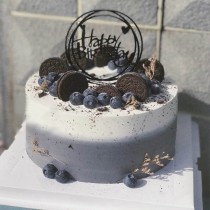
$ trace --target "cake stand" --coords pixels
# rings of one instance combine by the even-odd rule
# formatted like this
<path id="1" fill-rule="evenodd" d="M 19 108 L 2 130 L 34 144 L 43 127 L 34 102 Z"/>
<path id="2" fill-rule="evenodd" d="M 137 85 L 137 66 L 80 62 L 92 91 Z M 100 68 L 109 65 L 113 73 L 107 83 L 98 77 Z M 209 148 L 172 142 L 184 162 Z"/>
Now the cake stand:
<path id="1" fill-rule="evenodd" d="M 129 210 L 127 209 L 137 210 L 141 209 L 148 210 L 202 210 L 202 199 L 201 174 L 197 166 L 197 160 L 200 156 L 198 125 L 192 121 L 190 115 L 182 113 L 178 115 L 178 121 L 176 145 L 176 156 L 169 164 L 154 175 L 144 179 L 139 180 L 137 188 L 132 189 L 127 187 L 122 183 L 118 184 L 98 184 L 75 182 L 65 184 L 61 184 L 53 180 L 45 178 L 42 173 L 41 169 L 36 166 L 28 157 L 25 150 L 25 124 L 23 123 L 22 127 L 17 134 L 13 143 L 8 150 L 3 153 L 0 157 L 0 204 L 5 205 L 39 209 L 61 210 L 65 209 L 72 210 Z"/>

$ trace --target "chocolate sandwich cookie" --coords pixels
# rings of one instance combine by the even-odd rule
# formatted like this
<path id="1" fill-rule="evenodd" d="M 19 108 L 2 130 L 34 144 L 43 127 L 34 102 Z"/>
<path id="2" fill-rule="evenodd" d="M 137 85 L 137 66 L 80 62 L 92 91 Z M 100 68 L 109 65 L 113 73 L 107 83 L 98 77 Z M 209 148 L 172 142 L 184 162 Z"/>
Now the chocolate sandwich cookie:
<path id="1" fill-rule="evenodd" d="M 94 58 L 94 62 L 95 66 L 100 67 L 106 66 L 110 60 L 111 60 L 116 57 L 115 53 L 115 48 L 112 46 L 105 46 L 102 48 L 100 48 L 96 50 L 96 53 Z"/>
<path id="2" fill-rule="evenodd" d="M 150 62 L 147 58 L 145 58 L 141 60 L 140 59 L 139 63 L 137 63 L 136 67 L 135 72 L 142 73 L 144 74 L 145 72 L 145 68 L 144 70 L 143 64 L 147 66 L 149 66 Z"/>
<path id="3" fill-rule="evenodd" d="M 57 82 L 57 92 L 58 98 L 64 101 L 68 101 L 71 94 L 71 93 L 76 92 L 80 92 L 80 93 L 84 91 L 88 86 L 88 82 L 85 76 L 82 74 L 78 72 L 66 72 Z"/>
<path id="4" fill-rule="evenodd" d="M 64 51 L 60 56 L 61 59 L 65 61 L 67 61 L 66 53 Z"/>
<path id="5" fill-rule="evenodd" d="M 163 65 L 159 61 L 154 58 L 143 58 L 138 64 L 136 70 L 139 73 L 143 73 L 147 75 L 150 79 L 155 79 L 161 82 L 164 78 L 164 69 Z"/>
<path id="6" fill-rule="evenodd" d="M 127 92 L 132 92 L 136 98 L 138 100 L 142 102 L 148 97 L 149 91 L 149 90 L 143 78 L 137 73 L 133 72 L 123 74 L 121 77 L 119 77 L 116 84 L 116 88 L 122 93 L 120 94 L 124 94 Z"/>
<path id="7" fill-rule="evenodd" d="M 52 57 L 54 58 L 49 58 L 47 59 L 43 62 L 42 63 L 39 70 L 39 76 L 41 77 L 47 75 L 49 74 L 47 73 L 54 72 L 59 74 L 60 73 L 64 73 L 68 71 L 68 68 L 66 64 L 62 59 L 57 57 Z"/>
<path id="8" fill-rule="evenodd" d="M 107 65 L 109 61 L 109 56 L 108 55 L 103 53 L 104 52 L 99 51 L 95 54 L 94 61 L 94 65 L 98 67 L 102 67 Z"/>
<path id="9" fill-rule="evenodd" d="M 118 58 L 117 50 L 115 49 L 116 48 L 110 45 L 109 45 L 105 47 L 104 48 L 105 54 L 107 54 L 108 55 L 110 60 L 115 59 L 113 58 Z"/>
<path id="10" fill-rule="evenodd" d="M 75 70 L 75 67 L 69 64 L 68 60 L 67 59 L 66 54 L 67 53 L 63 52 L 60 57 L 66 64 L 68 68 L 68 70 L 72 71 Z"/>
<path id="11" fill-rule="evenodd" d="M 79 70 L 79 69 L 86 70 L 87 66 L 87 62 L 86 53 L 82 51 L 78 51 L 78 49 L 74 48 L 76 49 L 70 50 L 69 56 L 70 56 L 71 63 L 68 64 L 74 67 L 74 69 Z"/>
<path id="12" fill-rule="evenodd" d="M 154 77 L 153 78 L 161 82 L 164 80 L 164 76 L 165 72 L 164 74 L 164 68 L 162 64 L 157 60 L 156 61 L 156 66 L 154 74 Z"/>
<path id="13" fill-rule="evenodd" d="M 106 93 L 110 96 L 112 97 L 117 96 L 121 97 L 121 93 L 120 92 L 115 86 L 107 84 L 108 85 L 100 85 L 95 88 L 95 91 L 98 93 L 102 93 L 102 92 Z"/>

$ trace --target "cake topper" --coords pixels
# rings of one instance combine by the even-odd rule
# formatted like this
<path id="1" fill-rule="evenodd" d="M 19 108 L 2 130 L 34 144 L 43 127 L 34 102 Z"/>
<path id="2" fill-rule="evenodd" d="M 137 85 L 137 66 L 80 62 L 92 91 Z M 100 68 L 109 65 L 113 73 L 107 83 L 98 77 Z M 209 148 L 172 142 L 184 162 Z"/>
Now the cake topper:
<path id="1" fill-rule="evenodd" d="M 67 60 L 69 65 L 73 67 L 75 71 L 81 71 L 86 77 L 89 81 L 94 83 L 106 81 L 116 81 L 118 77 L 125 72 L 132 71 L 136 66 L 140 60 L 143 48 L 143 42 L 141 33 L 138 27 L 134 21 L 129 17 L 123 13 L 118 11 L 110 10 L 94 10 L 89 12 L 85 13 L 76 19 L 71 25 L 67 33 L 65 43 L 65 51 Z M 102 67 L 107 65 L 111 59 L 116 67 L 120 67 L 121 71 L 104 78 L 88 73 L 87 67 L 88 63 L 92 62 L 98 67 Z M 95 18 L 96 20 L 101 17 L 114 19 L 116 24 L 115 29 L 115 34 L 111 35 L 109 31 L 102 31 L 99 27 L 93 28 Z M 121 60 L 122 62 L 118 62 Z"/>

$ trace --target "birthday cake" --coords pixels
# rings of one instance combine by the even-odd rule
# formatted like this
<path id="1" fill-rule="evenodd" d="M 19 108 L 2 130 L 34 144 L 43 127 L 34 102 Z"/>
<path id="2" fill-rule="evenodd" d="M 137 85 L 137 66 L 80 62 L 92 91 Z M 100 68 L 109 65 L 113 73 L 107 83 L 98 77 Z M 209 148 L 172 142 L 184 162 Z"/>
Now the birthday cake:
<path id="1" fill-rule="evenodd" d="M 98 10 L 86 13 L 75 21 L 71 26 L 67 34 L 65 52 L 61 56 L 47 59 L 41 64 L 39 71 L 30 77 L 26 85 L 26 151 L 31 160 L 42 169 L 44 176 L 55 179 L 59 182 L 64 183 L 74 180 L 85 182 L 100 183 L 117 183 L 123 181 L 128 187 L 135 187 L 137 180 L 152 174 L 166 165 L 172 159 L 175 154 L 176 124 L 177 110 L 177 87 L 174 81 L 165 77 L 163 65 L 153 57 L 140 59 L 142 51 L 142 40 L 140 31 L 137 27 L 136 33 L 128 23 L 128 19 L 133 23 L 131 19 L 119 12 L 106 10 Z M 120 27 L 121 33 L 120 37 L 102 34 L 99 38 L 94 33 L 94 29 L 90 30 L 90 35 L 86 34 L 88 24 L 84 24 L 89 18 L 103 15 L 108 16 L 111 12 L 111 17 L 123 19 L 125 26 Z M 126 36 L 131 31 L 134 37 L 134 48 L 127 50 L 122 49 L 120 38 Z"/>

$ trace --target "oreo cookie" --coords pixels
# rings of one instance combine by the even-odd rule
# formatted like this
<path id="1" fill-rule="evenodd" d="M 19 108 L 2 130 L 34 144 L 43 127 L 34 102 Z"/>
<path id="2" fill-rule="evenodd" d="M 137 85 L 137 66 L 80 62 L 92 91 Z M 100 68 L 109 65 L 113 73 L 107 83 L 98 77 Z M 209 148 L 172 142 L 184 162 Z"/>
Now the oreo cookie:
<path id="1" fill-rule="evenodd" d="M 68 68 L 68 70 L 72 71 L 75 70 L 74 66 L 70 65 L 67 59 L 66 54 L 67 53 L 63 52 L 60 57 L 66 64 Z"/>
<path id="2" fill-rule="evenodd" d="M 154 74 L 154 77 L 153 78 L 161 82 L 164 80 L 164 76 L 165 72 L 164 74 L 164 68 L 162 64 L 157 60 L 156 61 L 156 66 Z"/>
<path id="3" fill-rule="evenodd" d="M 144 69 L 143 65 L 149 66 L 150 62 L 147 58 L 145 58 L 141 60 L 140 59 L 139 63 L 137 63 L 136 67 L 135 72 L 142 73 L 144 74 L 145 73 L 145 69 Z"/>
<path id="4" fill-rule="evenodd" d="M 108 85 L 100 85 L 95 88 L 95 90 L 97 93 L 101 93 L 104 92 L 111 96 L 112 97 L 117 96 L 121 97 L 121 93 L 120 92 L 115 86 L 107 84 Z"/>
<path id="5" fill-rule="evenodd" d="M 103 67 L 107 65 L 109 61 L 109 56 L 106 54 L 105 54 L 99 50 L 95 55 L 94 60 L 94 65 L 98 67 Z"/>
<path id="6" fill-rule="evenodd" d="M 100 67 L 106 66 L 110 60 L 115 59 L 116 57 L 116 52 L 115 47 L 107 45 L 109 46 L 105 46 L 102 48 L 97 49 L 96 52 L 94 59 L 94 62 L 95 66 Z"/>
<path id="7" fill-rule="evenodd" d="M 82 51 L 80 51 L 76 48 L 75 48 L 71 50 L 70 50 L 69 54 L 71 62 L 69 65 L 73 67 L 76 70 L 86 70 L 87 66 L 87 62 L 86 53 Z"/>
<path id="8" fill-rule="evenodd" d="M 57 82 L 57 92 L 58 98 L 64 101 L 68 101 L 71 94 L 71 93 L 76 92 L 80 92 L 82 93 L 88 86 L 88 82 L 85 76 L 82 74 L 78 72 L 66 72 Z"/>
<path id="9" fill-rule="evenodd" d="M 116 88 L 122 93 L 120 94 L 124 94 L 127 92 L 133 92 L 136 99 L 142 102 L 148 97 L 149 91 L 149 90 L 144 80 L 138 73 L 132 72 L 130 73 L 126 73 L 119 77 L 116 84 Z"/>
<path id="10" fill-rule="evenodd" d="M 60 56 L 61 59 L 65 61 L 67 61 L 66 53 L 64 51 Z"/>
<path id="11" fill-rule="evenodd" d="M 94 61 L 91 59 L 87 58 L 87 67 L 86 65 L 87 69 L 87 70 L 92 69 L 94 66 Z"/>
<path id="12" fill-rule="evenodd" d="M 136 70 L 139 73 L 143 73 L 149 77 L 151 79 L 155 79 L 161 82 L 164 78 L 164 69 L 163 65 L 159 61 L 154 58 L 143 58 L 138 64 Z"/>
<path id="13" fill-rule="evenodd" d="M 49 58 L 47 59 L 43 62 L 42 63 L 39 70 L 39 76 L 41 77 L 47 75 L 48 75 L 49 72 L 54 72 L 59 74 L 60 73 L 64 73 L 68 71 L 68 68 L 66 64 L 62 59 L 57 57 L 52 57 L 54 58 Z"/>

